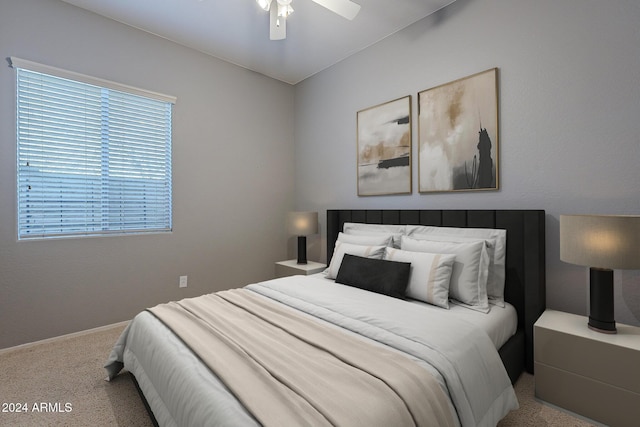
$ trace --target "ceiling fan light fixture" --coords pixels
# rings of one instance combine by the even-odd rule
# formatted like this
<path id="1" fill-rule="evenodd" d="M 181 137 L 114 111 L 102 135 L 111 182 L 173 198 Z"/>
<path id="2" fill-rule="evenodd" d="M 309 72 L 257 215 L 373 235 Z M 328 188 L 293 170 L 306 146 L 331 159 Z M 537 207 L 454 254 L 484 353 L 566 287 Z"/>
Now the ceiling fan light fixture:
<path id="1" fill-rule="evenodd" d="M 256 0 L 256 1 L 261 8 L 266 11 L 269 11 L 270 9 L 271 4 L 271 0 Z"/>
<path id="2" fill-rule="evenodd" d="M 282 6 L 278 5 L 278 16 L 281 17 L 285 18 L 292 14 L 294 11 L 292 7 L 290 6 Z"/>
<path id="3" fill-rule="evenodd" d="M 285 18 L 292 14 L 294 10 L 291 5 L 291 0 L 277 0 L 278 12 L 278 16 Z"/>

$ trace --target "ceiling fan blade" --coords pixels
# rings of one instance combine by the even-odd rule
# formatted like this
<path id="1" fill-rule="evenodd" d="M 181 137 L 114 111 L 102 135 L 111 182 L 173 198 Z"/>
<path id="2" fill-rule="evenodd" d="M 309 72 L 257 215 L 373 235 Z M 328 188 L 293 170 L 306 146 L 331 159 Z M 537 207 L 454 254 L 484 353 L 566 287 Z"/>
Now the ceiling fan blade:
<path id="1" fill-rule="evenodd" d="M 318 4 L 349 20 L 353 20 L 356 16 L 360 10 L 361 6 L 355 3 L 350 0 L 311 0 Z"/>
<path id="2" fill-rule="evenodd" d="M 270 40 L 282 40 L 286 38 L 286 18 L 282 17 L 278 17 L 278 7 L 274 3 L 270 9 Z"/>

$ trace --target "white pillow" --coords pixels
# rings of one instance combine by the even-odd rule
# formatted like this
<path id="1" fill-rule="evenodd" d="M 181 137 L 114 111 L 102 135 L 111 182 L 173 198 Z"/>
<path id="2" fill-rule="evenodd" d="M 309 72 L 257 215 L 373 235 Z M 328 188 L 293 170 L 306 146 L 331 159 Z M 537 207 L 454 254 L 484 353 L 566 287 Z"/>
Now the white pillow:
<path id="1" fill-rule="evenodd" d="M 378 259 L 382 259 L 384 255 L 385 246 L 369 245 L 370 246 L 358 245 L 337 241 L 335 245 L 331 261 L 327 270 L 326 278 L 332 279 L 336 278 L 341 264 L 345 254 L 347 253 L 353 255 Z"/>
<path id="2" fill-rule="evenodd" d="M 495 274 L 494 267 L 494 263 L 496 242 L 496 238 L 488 238 L 472 237 L 452 235 L 424 234 L 413 233 L 410 237 L 417 240 L 464 243 L 475 242 L 485 242 L 485 247 L 486 255 L 489 261 L 487 277 L 487 294 L 489 302 L 504 307 L 504 301 L 502 297 L 493 299 L 490 290 L 491 286 L 494 281 Z"/>
<path id="3" fill-rule="evenodd" d="M 452 254 L 436 254 L 424 252 L 411 252 L 387 247 L 385 251 L 385 259 L 390 260 L 411 263 L 409 282 L 405 292 L 407 297 L 426 302 L 441 307 L 448 309 L 449 289 L 453 266 L 456 256 Z"/>
<path id="4" fill-rule="evenodd" d="M 347 234 L 360 235 L 371 235 L 380 234 L 394 237 L 393 238 L 393 247 L 400 248 L 401 236 L 405 234 L 406 226 L 404 225 L 380 224 L 374 224 L 352 223 L 346 222 L 343 226 L 343 232 Z"/>
<path id="5" fill-rule="evenodd" d="M 506 238 L 507 230 L 501 229 L 467 228 L 424 226 L 407 226 L 407 235 L 413 238 L 422 238 L 428 235 L 448 236 L 462 238 L 480 238 L 495 241 L 493 247 L 487 246 L 491 259 L 487 284 L 487 290 L 489 301 L 492 304 L 504 307 L 504 291 L 506 272 Z"/>
<path id="6" fill-rule="evenodd" d="M 359 223 L 345 222 L 343 226 L 343 230 L 345 233 L 349 233 L 354 230 L 377 232 L 391 233 L 404 234 L 407 226 L 403 225 L 385 224 L 373 224 Z"/>
<path id="7" fill-rule="evenodd" d="M 487 294 L 487 281 L 489 261 L 484 241 L 470 242 L 445 242 L 413 239 L 405 236 L 402 239 L 402 249 L 410 251 L 436 253 L 455 254 L 456 256 L 453 266 L 449 290 L 449 296 L 458 301 L 451 301 L 469 308 L 486 313 L 490 311 Z"/>
<path id="8" fill-rule="evenodd" d="M 391 246 L 392 242 L 392 235 L 388 234 L 365 234 L 361 235 L 357 234 L 346 234 L 342 232 L 339 232 L 337 240 L 344 243 L 348 243 L 352 244 L 370 246 L 374 245 L 377 246 Z"/>

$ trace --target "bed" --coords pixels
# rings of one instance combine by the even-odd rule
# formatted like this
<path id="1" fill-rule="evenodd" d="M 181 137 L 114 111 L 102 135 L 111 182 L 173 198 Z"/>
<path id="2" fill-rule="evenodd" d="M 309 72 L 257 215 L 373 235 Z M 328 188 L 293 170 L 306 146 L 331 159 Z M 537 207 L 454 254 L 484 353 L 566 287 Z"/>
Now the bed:
<path id="1" fill-rule="evenodd" d="M 269 375 L 296 390 L 300 383 L 311 383 L 312 390 L 299 393 L 309 397 L 310 411 L 319 411 L 322 422 L 309 418 L 295 419 L 306 411 L 306 402 L 281 402 L 278 389 L 244 375 L 243 361 L 231 359 L 216 369 L 207 364 L 209 359 L 222 358 L 225 351 L 211 343 L 203 344 L 202 336 L 195 333 L 200 327 L 188 322 L 193 312 L 204 318 L 218 309 L 209 309 L 201 298 L 163 307 L 172 312 L 161 315 L 162 307 L 142 312 L 129 324 L 114 347 L 105 366 L 111 379 L 124 367 L 133 375 L 155 422 L 163 426 L 213 425 L 305 425 L 372 425 L 369 415 L 381 426 L 407 417 L 407 425 L 493 425 L 517 405 L 511 385 L 523 370 L 533 371 L 533 323 L 545 309 L 545 213 L 538 210 L 327 210 L 327 260 L 332 260 L 328 269 L 341 274 L 341 281 L 349 281 L 347 268 L 333 265 L 334 253 L 346 227 L 357 228 L 362 224 L 403 227 L 412 231 L 428 228 L 506 230 L 504 306 L 492 305 L 487 313 L 452 304 L 449 310 L 412 299 L 405 300 L 365 290 L 353 283 L 346 287 L 328 272 L 312 276 L 294 276 L 249 285 L 244 288 L 205 296 L 225 314 L 214 316 L 229 324 L 215 325 L 216 330 L 224 330 L 238 341 L 247 341 L 245 352 L 258 354 L 261 373 L 263 361 Z M 246 316 L 224 311 L 221 304 L 231 305 L 230 310 L 247 310 L 288 333 L 275 339 L 268 332 L 263 343 L 237 331 L 255 327 L 243 322 Z M 325 367 L 334 363 L 325 361 L 325 352 L 348 364 L 331 373 L 324 373 Z M 298 352 L 297 342 L 288 343 L 288 334 L 316 340 Z M 369 258 L 347 253 L 349 265 L 361 266 Z M 293 357 L 276 348 L 275 341 L 296 349 Z M 366 372 L 366 377 L 338 382 L 352 374 L 352 370 Z M 349 388 L 353 382 L 366 384 L 362 396 Z M 511 330 L 503 330 L 501 316 L 513 317 Z M 244 390 L 235 387 L 233 381 L 257 384 Z M 331 378 L 330 393 L 319 388 L 326 378 Z M 173 309 L 188 312 L 178 320 L 172 318 Z M 392 268 L 407 274 L 402 262 L 394 262 Z M 301 370 L 292 373 L 279 371 L 281 365 Z M 487 333 L 482 332 L 477 319 L 486 319 Z M 380 394 L 366 391 L 383 383 Z M 341 402 L 348 402 L 352 395 L 354 400 L 340 409 Z M 448 320 L 442 321 L 441 313 L 446 313 Z M 408 373 L 407 381 L 398 380 Z M 424 324 L 439 326 L 425 328 Z"/>

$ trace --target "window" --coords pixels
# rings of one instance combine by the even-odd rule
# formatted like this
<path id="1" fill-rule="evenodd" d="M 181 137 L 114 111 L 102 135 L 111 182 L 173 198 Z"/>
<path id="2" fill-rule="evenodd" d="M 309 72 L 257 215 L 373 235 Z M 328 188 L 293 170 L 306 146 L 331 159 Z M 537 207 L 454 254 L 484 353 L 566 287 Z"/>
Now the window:
<path id="1" fill-rule="evenodd" d="M 171 195 L 171 123 L 173 98 L 17 59 L 10 58 L 17 74 L 17 159 L 18 239 L 170 231 L 172 224 Z"/>

